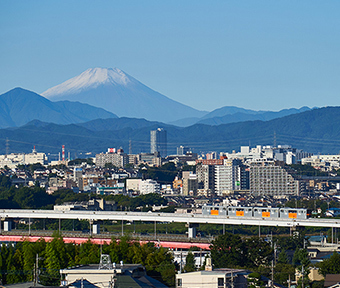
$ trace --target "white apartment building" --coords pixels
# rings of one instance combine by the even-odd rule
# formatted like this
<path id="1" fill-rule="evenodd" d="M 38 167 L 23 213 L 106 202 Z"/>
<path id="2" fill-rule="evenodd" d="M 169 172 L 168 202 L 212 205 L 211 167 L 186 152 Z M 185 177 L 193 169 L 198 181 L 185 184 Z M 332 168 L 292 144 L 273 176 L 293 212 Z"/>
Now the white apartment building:
<path id="1" fill-rule="evenodd" d="M 0 168 L 4 168 L 6 166 L 12 169 L 13 168 L 17 167 L 19 165 L 26 165 L 39 163 L 43 165 L 47 164 L 47 157 L 45 153 L 41 153 L 33 152 L 28 154 L 22 153 L 14 153 L 6 155 L 0 155 Z"/>
<path id="2" fill-rule="evenodd" d="M 335 154 L 337 155 L 315 155 L 305 158 L 301 159 L 301 164 L 306 165 L 306 164 L 310 165 L 314 167 L 321 167 L 325 169 L 323 170 L 331 170 L 336 169 L 336 170 L 340 168 L 340 155 Z"/>
<path id="3" fill-rule="evenodd" d="M 287 164 L 294 164 L 298 162 L 303 158 L 311 156 L 312 154 L 296 148 L 293 148 L 289 145 L 278 145 L 277 147 L 269 146 L 264 146 L 258 145 L 254 148 L 250 148 L 249 146 L 241 146 L 240 152 L 227 153 L 223 154 L 229 159 L 244 159 L 250 162 L 260 159 L 271 160 L 283 161 Z"/>
<path id="4" fill-rule="evenodd" d="M 235 184 L 237 177 L 237 170 L 235 166 L 216 165 L 215 168 L 215 191 L 217 195 L 222 196 L 223 194 L 227 194 L 231 193 L 231 191 L 235 190 Z"/>
<path id="5" fill-rule="evenodd" d="M 160 184 L 153 180 L 149 179 L 145 180 L 141 180 L 139 186 L 139 190 L 141 195 L 152 193 L 160 193 Z"/>

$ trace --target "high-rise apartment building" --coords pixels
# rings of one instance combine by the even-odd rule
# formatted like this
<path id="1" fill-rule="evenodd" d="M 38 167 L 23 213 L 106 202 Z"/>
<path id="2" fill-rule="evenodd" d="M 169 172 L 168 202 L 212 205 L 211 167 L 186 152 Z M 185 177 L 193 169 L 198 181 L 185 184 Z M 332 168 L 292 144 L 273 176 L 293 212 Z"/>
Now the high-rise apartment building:
<path id="1" fill-rule="evenodd" d="M 215 165 L 215 191 L 217 195 L 222 195 L 226 193 L 231 193 L 237 190 L 249 190 L 249 174 L 244 166 L 240 160 L 236 159 L 224 159 L 224 165 Z"/>
<path id="2" fill-rule="evenodd" d="M 196 172 L 199 185 L 201 184 L 202 185 L 204 190 L 216 191 L 215 190 L 215 173 L 215 166 L 213 165 L 197 165 L 196 168 Z"/>
<path id="3" fill-rule="evenodd" d="M 161 157 L 166 157 L 167 155 L 167 132 L 163 128 L 159 128 L 156 130 L 152 130 L 150 131 L 150 135 L 151 153 L 159 152 Z"/>
<path id="4" fill-rule="evenodd" d="M 124 167 L 128 162 L 129 164 L 129 159 L 128 154 L 124 153 L 123 149 L 118 149 L 117 151 L 113 148 L 109 148 L 107 153 L 104 153 L 96 154 L 96 166 L 101 167 L 105 167 L 105 164 L 110 163 L 117 167 Z"/>
<path id="5" fill-rule="evenodd" d="M 294 178 L 293 174 L 288 169 L 283 166 L 276 165 L 274 161 L 261 161 L 257 162 L 250 163 L 250 170 L 249 174 L 250 184 L 250 192 L 258 196 L 263 195 L 269 195 L 273 196 L 286 195 L 299 195 L 301 190 L 300 185 L 300 181 Z"/>

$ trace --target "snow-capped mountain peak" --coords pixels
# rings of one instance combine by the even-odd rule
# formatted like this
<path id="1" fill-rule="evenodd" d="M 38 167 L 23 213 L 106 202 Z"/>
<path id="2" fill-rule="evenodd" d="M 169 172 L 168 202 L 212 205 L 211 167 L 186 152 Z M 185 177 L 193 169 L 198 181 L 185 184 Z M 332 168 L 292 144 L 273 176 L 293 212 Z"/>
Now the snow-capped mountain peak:
<path id="1" fill-rule="evenodd" d="M 118 85 L 127 86 L 129 83 L 134 82 L 135 79 L 125 73 L 121 70 L 117 68 L 90 68 L 85 71 L 79 75 L 64 82 L 47 90 L 40 95 L 42 95 L 47 98 L 53 98 L 53 96 L 65 93 L 71 94 L 80 92 L 89 88 L 95 88 L 101 85 Z"/>
<path id="2" fill-rule="evenodd" d="M 126 73 L 116 68 L 109 69 L 103 68 L 93 68 L 85 71 L 79 75 L 47 90 L 42 95 L 53 101 L 60 101 L 65 100 L 84 103 L 97 107 L 102 108 L 119 116 L 139 118 L 144 118 L 149 120 L 167 122 L 183 118 L 183 114 L 187 117 L 198 117 L 206 113 L 197 110 L 173 100 L 153 90 Z"/>

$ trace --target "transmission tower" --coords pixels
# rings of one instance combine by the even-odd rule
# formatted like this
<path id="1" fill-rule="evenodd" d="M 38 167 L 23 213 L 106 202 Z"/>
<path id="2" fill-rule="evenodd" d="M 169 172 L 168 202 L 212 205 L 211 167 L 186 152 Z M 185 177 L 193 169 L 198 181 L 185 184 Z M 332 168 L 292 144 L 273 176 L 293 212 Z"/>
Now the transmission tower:
<path id="1" fill-rule="evenodd" d="M 7 155 L 9 154 L 9 140 L 10 139 L 6 138 L 6 157 L 7 159 Z"/>
<path id="2" fill-rule="evenodd" d="M 100 262 L 99 267 L 100 270 L 107 269 L 112 269 L 112 266 L 110 256 L 107 254 L 101 254 Z"/>
<path id="3" fill-rule="evenodd" d="M 133 141 L 129 140 L 129 155 L 132 155 L 132 142 Z"/>

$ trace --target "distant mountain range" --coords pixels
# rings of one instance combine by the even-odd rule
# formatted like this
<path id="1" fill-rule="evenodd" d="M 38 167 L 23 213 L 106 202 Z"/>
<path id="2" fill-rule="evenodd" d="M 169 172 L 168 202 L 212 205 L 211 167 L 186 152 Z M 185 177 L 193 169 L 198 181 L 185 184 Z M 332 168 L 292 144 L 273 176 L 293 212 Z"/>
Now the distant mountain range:
<path id="1" fill-rule="evenodd" d="M 150 152 L 150 131 L 159 127 L 166 128 L 168 135 L 168 153 L 175 153 L 177 146 L 184 145 L 192 148 L 195 152 L 239 150 L 241 145 L 272 145 L 276 133 L 276 143 L 291 145 L 309 152 L 338 153 L 340 141 L 340 107 L 287 109 L 276 112 L 270 111 L 256 111 L 230 106 L 226 106 L 210 112 L 199 111 L 170 99 L 163 95 L 152 90 L 119 69 L 106 69 L 96 68 L 87 70 L 82 74 L 44 92 L 50 100 L 35 93 L 21 88 L 16 88 L 0 96 L 0 129 L 0 140 L 10 139 L 10 152 L 29 152 L 34 145 L 41 151 L 54 153 L 59 152 L 62 144 L 73 153 L 96 153 L 104 151 L 109 147 L 121 147 L 128 150 L 130 140 L 133 153 Z M 0 147 L 0 155 L 5 152 L 5 142 Z M 121 119 L 111 111 L 118 111 Z M 85 104 L 76 101 L 87 102 Z"/>
<path id="2" fill-rule="evenodd" d="M 67 150 L 71 152 L 72 157 L 77 154 L 89 152 L 96 153 L 106 151 L 108 147 L 122 147 L 125 151 L 129 151 L 129 143 L 130 139 L 133 153 L 150 152 L 150 130 L 163 126 L 168 132 L 168 153 L 175 153 L 176 146 L 183 145 L 192 148 L 195 152 L 208 151 L 239 151 L 241 145 L 273 145 L 275 132 L 277 144 L 287 144 L 314 153 L 338 153 L 340 144 L 340 107 L 327 107 L 311 110 L 267 121 L 250 121 L 218 125 L 196 124 L 192 126 L 183 128 L 156 122 L 151 122 L 141 119 L 121 118 L 117 119 L 95 120 L 83 124 L 60 125 L 33 121 L 24 126 L 18 128 L 0 129 L 0 139 L 3 139 L 3 145 L 0 145 L 0 154 L 5 152 L 5 139 L 8 138 L 10 142 L 10 152 L 28 152 L 35 144 L 38 151 L 44 151 L 54 153 L 59 152 L 61 145 L 65 145 Z"/>
<path id="3" fill-rule="evenodd" d="M 41 95 L 53 101 L 62 100 L 77 101 L 105 109 L 121 117 L 129 117 L 144 118 L 153 121 L 170 122 L 186 117 L 203 117 L 207 112 L 197 110 L 193 108 L 173 100 L 151 89 L 118 68 L 94 68 L 87 70 L 79 75 L 45 91 Z"/>
<path id="4" fill-rule="evenodd" d="M 252 121 L 259 120 L 266 121 L 306 111 L 311 110 L 309 107 L 303 107 L 299 109 L 292 108 L 290 109 L 284 109 L 276 112 L 274 111 L 258 111 L 231 106 L 227 106 L 216 109 L 200 118 L 186 118 L 171 122 L 171 124 L 182 127 L 186 127 L 195 124 L 201 124 L 216 125 L 232 123 L 247 121 Z"/>
<path id="5" fill-rule="evenodd" d="M 95 119 L 117 118 L 115 112 L 122 117 L 137 118 L 145 119 L 149 121 L 156 121 L 182 127 L 187 127 L 198 123 L 202 124 L 215 125 L 258 120 L 265 121 L 309 110 L 306 106 L 299 109 L 287 109 L 276 112 L 270 111 L 257 111 L 231 106 L 222 107 L 211 112 L 199 111 L 170 99 L 163 95 L 154 91 L 122 71 L 116 68 L 111 69 L 96 68 L 87 70 L 78 76 L 46 91 L 42 94 L 53 101 L 51 101 L 33 92 L 18 88 L 12 90 L 0 96 L 0 128 L 21 126 L 33 120 L 62 124 L 80 123 Z M 58 100 L 63 101 L 52 102 Z"/>
<path id="6" fill-rule="evenodd" d="M 21 126 L 35 119 L 46 122 L 52 122 L 58 124 L 66 124 L 86 122 L 87 121 L 100 118 L 118 118 L 115 114 L 108 112 L 101 108 L 97 108 L 89 105 L 77 102 L 63 101 L 53 102 L 33 92 L 20 88 L 15 88 L 6 93 L 0 95 L 0 128 L 13 127 Z"/>

